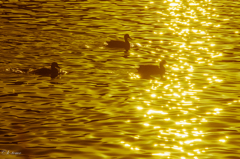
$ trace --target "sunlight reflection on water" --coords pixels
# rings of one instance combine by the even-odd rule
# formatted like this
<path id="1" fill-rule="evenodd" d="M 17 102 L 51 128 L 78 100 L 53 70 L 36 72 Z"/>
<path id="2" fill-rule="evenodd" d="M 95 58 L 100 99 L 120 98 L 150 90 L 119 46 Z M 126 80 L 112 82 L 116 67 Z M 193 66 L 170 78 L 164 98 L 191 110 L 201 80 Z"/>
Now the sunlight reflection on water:
<path id="1" fill-rule="evenodd" d="M 238 43 L 234 42 L 239 40 L 239 22 L 230 16 L 238 11 L 237 7 L 226 1 L 213 2 L 209 1 L 195 1 L 167 0 L 165 1 L 119 1 L 115 2 L 107 1 L 96 2 L 88 1 L 40 1 L 0 1 L 0 40 L 1 44 L 0 51 L 1 56 L 0 67 L 0 106 L 2 114 L 0 132 L 0 150 L 8 150 L 12 152 L 21 152 L 21 154 L 8 156 L 14 158 L 56 158 L 60 157 L 79 158 L 132 158 L 199 158 L 239 158 L 239 127 L 235 125 L 239 123 L 239 78 Z M 53 79 L 36 75 L 28 74 L 18 71 L 20 69 L 30 69 L 44 67 L 54 61 L 61 63 L 61 69 L 68 73 Z M 150 79 L 142 79 L 137 70 L 140 65 L 152 65 L 157 66 L 163 59 L 167 61 L 165 79 L 153 75 Z M 129 34 L 132 38 L 130 51 L 108 48 L 103 43 L 109 39 L 122 39 L 124 34 Z M 5 70 L 10 68 L 16 70 L 11 72 Z"/>

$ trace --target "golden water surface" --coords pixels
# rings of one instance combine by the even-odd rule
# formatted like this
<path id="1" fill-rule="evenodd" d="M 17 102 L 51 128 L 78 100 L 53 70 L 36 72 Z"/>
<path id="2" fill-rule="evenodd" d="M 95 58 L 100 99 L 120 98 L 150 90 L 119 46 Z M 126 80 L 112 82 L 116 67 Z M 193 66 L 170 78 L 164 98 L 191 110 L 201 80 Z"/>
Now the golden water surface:
<path id="1" fill-rule="evenodd" d="M 240 31 L 239 8 L 240 2 L 232 0 L 161 0 L 157 1 L 137 0 L 108 1 L 100 0 L 0 0 L 0 146 L 0 159 L 54 159 L 59 158 L 82 159 L 240 159 L 240 153 L 240 92 L 240 56 L 239 49 Z M 54 79 L 31 74 L 10 72 L 11 67 L 24 69 L 45 67 L 53 62 L 58 62 L 62 70 L 69 72 Z M 141 64 L 156 65 L 162 60 L 167 60 L 165 81 L 157 77 L 150 79 L 141 79 L 136 70 Z M 130 34 L 132 48 L 127 52 L 121 49 L 114 49 L 105 47 L 104 42 L 111 39 L 123 39 L 123 34 Z"/>

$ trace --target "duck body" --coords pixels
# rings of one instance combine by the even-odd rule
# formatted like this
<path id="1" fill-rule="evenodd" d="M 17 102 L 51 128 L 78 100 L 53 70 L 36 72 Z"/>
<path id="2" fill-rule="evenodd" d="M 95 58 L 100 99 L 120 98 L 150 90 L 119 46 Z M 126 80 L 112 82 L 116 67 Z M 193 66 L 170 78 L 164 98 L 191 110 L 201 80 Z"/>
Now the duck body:
<path id="1" fill-rule="evenodd" d="M 45 76 L 49 75 L 53 73 L 54 74 L 58 74 L 58 71 L 57 70 L 53 70 L 46 68 L 40 68 L 42 69 L 38 69 L 32 72 L 39 75 L 45 75 Z"/>
<path id="2" fill-rule="evenodd" d="M 124 40 L 126 41 L 119 41 L 115 40 L 107 41 L 107 45 L 108 47 L 117 48 L 125 48 L 127 50 L 131 49 L 130 48 L 130 44 L 128 40 L 129 39 L 131 39 L 129 35 L 130 34 L 125 34 L 124 36 Z"/>
<path id="3" fill-rule="evenodd" d="M 58 76 L 59 72 L 60 71 L 56 68 L 60 68 L 56 62 L 53 62 L 51 65 L 51 69 L 47 68 L 45 68 L 37 69 L 31 72 L 32 73 L 39 75 L 46 76 L 51 76 L 53 78 Z"/>
<path id="4" fill-rule="evenodd" d="M 153 75 L 160 75 L 163 80 L 163 76 L 165 75 L 165 69 L 164 64 L 166 64 L 166 61 L 164 60 L 160 62 L 160 67 L 155 65 L 140 65 L 138 69 L 138 72 L 141 77 L 141 78 L 146 79 L 152 78 L 150 77 Z"/>

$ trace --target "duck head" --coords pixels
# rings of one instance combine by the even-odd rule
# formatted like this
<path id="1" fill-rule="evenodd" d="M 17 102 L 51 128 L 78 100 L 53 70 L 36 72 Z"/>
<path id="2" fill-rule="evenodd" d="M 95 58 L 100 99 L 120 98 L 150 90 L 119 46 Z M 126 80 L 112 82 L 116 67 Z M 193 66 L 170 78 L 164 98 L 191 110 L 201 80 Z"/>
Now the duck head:
<path id="1" fill-rule="evenodd" d="M 60 68 L 56 62 L 53 62 L 51 65 L 52 70 L 54 68 Z"/>
<path id="2" fill-rule="evenodd" d="M 160 63 L 160 66 L 162 66 L 166 64 L 167 62 L 164 60 L 163 59 Z"/>
<path id="3" fill-rule="evenodd" d="M 130 39 L 132 40 L 129 35 L 130 34 L 126 34 L 125 33 L 124 38 L 126 42 L 129 38 Z"/>

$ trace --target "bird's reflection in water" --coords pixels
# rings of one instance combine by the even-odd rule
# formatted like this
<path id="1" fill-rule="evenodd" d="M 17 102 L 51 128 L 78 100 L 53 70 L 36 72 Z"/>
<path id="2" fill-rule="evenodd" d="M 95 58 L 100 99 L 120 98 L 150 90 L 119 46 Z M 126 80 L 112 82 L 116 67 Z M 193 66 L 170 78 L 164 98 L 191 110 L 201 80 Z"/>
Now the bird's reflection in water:
<path id="1" fill-rule="evenodd" d="M 127 49 L 124 53 L 124 57 L 123 55 L 124 58 L 128 58 L 130 54 L 128 50 Z"/>

